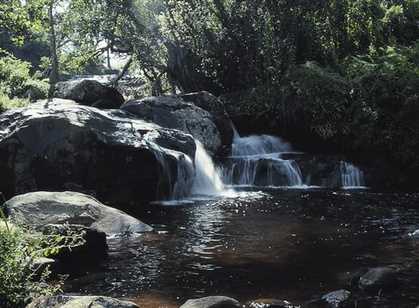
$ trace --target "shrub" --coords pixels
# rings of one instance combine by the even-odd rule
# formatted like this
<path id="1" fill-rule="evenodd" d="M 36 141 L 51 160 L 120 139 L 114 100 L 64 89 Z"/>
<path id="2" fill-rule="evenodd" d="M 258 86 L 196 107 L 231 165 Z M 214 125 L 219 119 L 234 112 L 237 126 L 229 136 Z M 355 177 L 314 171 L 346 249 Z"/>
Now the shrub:
<path id="1" fill-rule="evenodd" d="M 46 98 L 48 93 L 48 84 L 46 81 L 35 78 L 31 75 L 31 64 L 18 59 L 10 55 L 7 55 L 0 58 L 0 93 L 2 93 L 10 98 L 28 98 L 31 100 Z"/>
<path id="2" fill-rule="evenodd" d="M 48 268 L 43 269 L 35 268 L 35 260 L 40 257 L 49 257 L 59 252 L 61 249 L 71 247 L 80 244 L 83 235 L 77 234 L 69 234 L 64 237 L 60 235 L 53 234 L 45 235 L 13 225 L 8 223 L 0 206 L 0 307 L 4 308 L 15 307 L 23 307 L 36 297 L 53 295 L 60 291 L 62 283 L 62 279 L 53 284 L 49 283 L 50 273 Z"/>

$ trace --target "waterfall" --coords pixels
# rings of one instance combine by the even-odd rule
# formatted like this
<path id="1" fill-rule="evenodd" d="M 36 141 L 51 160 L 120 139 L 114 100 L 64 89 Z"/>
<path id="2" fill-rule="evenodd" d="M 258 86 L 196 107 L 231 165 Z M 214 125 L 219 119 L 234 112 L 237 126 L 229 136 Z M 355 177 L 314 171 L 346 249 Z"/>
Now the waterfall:
<path id="1" fill-rule="evenodd" d="M 237 134 L 235 134 L 232 147 L 232 156 L 236 156 L 238 157 L 242 156 L 259 155 L 277 153 L 286 152 L 290 152 L 292 148 L 290 144 L 277 137 L 266 135 L 255 136 L 255 135 L 247 137 L 241 137 Z"/>
<path id="2" fill-rule="evenodd" d="M 204 147 L 200 142 L 196 140 L 195 168 L 195 176 L 193 180 L 192 191 L 192 195 L 221 195 L 224 191 L 225 188 L 219 171 L 215 166 L 210 156 L 206 151 Z"/>
<path id="3" fill-rule="evenodd" d="M 347 188 L 360 187 L 364 187 L 365 183 L 364 177 L 364 173 L 357 167 L 354 165 L 347 162 L 341 161 L 340 164 L 340 171 L 341 177 L 342 187 Z"/>
<path id="4" fill-rule="evenodd" d="M 174 186 L 172 194 L 172 199 L 176 199 L 175 200 L 183 198 L 191 193 L 191 187 L 193 183 L 194 168 L 193 163 L 189 156 L 183 155 L 178 159 L 177 166 L 177 177 Z"/>
<path id="5" fill-rule="evenodd" d="M 302 186 L 303 183 L 301 171 L 296 161 L 281 158 L 284 153 L 288 153 L 292 151 L 291 145 L 280 138 L 268 135 L 241 137 L 234 128 L 234 138 L 232 148 L 232 155 L 226 163 L 223 169 L 223 176 L 225 184 L 240 186 Z"/>

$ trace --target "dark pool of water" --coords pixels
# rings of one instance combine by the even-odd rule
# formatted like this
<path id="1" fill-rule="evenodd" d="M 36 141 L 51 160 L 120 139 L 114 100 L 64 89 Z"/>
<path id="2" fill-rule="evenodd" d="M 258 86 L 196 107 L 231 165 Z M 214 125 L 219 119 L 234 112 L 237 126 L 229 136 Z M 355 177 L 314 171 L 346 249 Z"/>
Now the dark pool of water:
<path id="1" fill-rule="evenodd" d="M 155 228 L 155 232 L 134 238 L 109 239 L 110 251 L 109 260 L 96 272 L 69 282 L 66 287 L 68 291 L 112 296 L 131 299 L 146 307 L 175 307 L 190 298 L 212 295 L 225 295 L 234 297 L 243 302 L 258 298 L 273 298 L 286 299 L 298 304 L 335 290 L 350 287 L 351 277 L 361 270 L 370 267 L 394 264 L 402 267 L 398 287 L 375 296 L 355 292 L 357 297 L 368 300 L 370 307 L 416 307 L 419 303 L 419 241 L 407 235 L 419 228 L 419 194 L 382 194 L 369 192 L 309 190 L 272 190 L 263 192 L 247 192 L 236 198 L 197 202 L 193 205 L 155 206 L 139 215 L 141 219 Z"/>

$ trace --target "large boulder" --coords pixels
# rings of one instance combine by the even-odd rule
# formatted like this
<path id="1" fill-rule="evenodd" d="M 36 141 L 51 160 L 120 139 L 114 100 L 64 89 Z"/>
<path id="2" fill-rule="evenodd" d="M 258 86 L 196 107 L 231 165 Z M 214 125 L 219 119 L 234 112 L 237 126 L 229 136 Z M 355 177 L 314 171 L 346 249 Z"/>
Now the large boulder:
<path id="1" fill-rule="evenodd" d="M 121 109 L 131 113 L 140 118 L 157 124 L 164 127 L 180 130 L 191 135 L 196 139 L 200 141 L 211 154 L 215 154 L 222 150 L 222 139 L 221 134 L 215 122 L 215 118 L 208 112 L 194 104 L 185 102 L 180 96 L 162 96 L 160 97 L 150 97 L 139 100 L 131 100 L 124 104 Z"/>
<path id="2" fill-rule="evenodd" d="M 139 233 L 152 230 L 151 227 L 128 215 L 123 212 L 107 206 L 101 203 L 93 197 L 80 193 L 74 192 L 34 192 L 16 196 L 5 203 L 6 210 L 11 221 L 18 225 L 27 225 L 35 228 L 49 224 L 74 224 L 81 225 L 92 228 L 107 234 L 124 233 L 128 232 Z"/>
<path id="3" fill-rule="evenodd" d="M 75 296 L 57 295 L 59 296 L 44 297 L 37 299 L 25 307 L 28 308 L 92 308 L 138 308 L 138 306 L 132 302 L 117 300 L 117 299 L 101 296 Z"/>
<path id="4" fill-rule="evenodd" d="M 223 152 L 220 154 L 228 154 L 230 151 L 234 136 L 234 131 L 233 127 L 232 122 L 227 112 L 223 101 L 210 93 L 206 91 L 200 91 L 202 92 L 197 92 L 181 95 L 181 97 L 184 101 L 193 103 L 195 105 L 209 112 L 213 116 L 218 129 L 221 135 L 222 148 Z"/>
<path id="5" fill-rule="evenodd" d="M 117 89 L 104 85 L 97 80 L 85 79 L 74 80 L 66 81 L 57 83 L 54 96 L 58 98 L 73 100 L 83 105 L 91 106 L 103 109 L 117 109 L 125 102 L 124 97 L 119 93 Z"/>
<path id="6" fill-rule="evenodd" d="M 28 192 L 39 191 L 59 191 L 68 190 L 88 192 L 102 200 L 121 205 L 136 204 L 146 201 L 168 198 L 172 196 L 180 185 L 176 185 L 181 179 L 187 187 L 181 190 L 184 194 L 192 184 L 184 179 L 192 178 L 194 170 L 190 158 L 195 156 L 195 143 L 192 137 L 179 131 L 165 128 L 134 118 L 122 110 L 104 111 L 96 108 L 54 100 L 50 102 L 38 102 L 27 107 L 10 110 L 0 115 L 0 190 L 8 197 Z"/>

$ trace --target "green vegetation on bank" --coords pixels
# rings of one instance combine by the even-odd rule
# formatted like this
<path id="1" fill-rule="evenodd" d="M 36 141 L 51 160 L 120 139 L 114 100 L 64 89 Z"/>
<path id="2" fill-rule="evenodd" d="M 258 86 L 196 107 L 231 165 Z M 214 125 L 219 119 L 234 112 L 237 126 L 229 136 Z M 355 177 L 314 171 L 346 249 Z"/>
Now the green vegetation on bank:
<path id="1" fill-rule="evenodd" d="M 6 308 L 24 307 L 32 300 L 40 296 L 57 294 L 60 290 L 64 277 L 56 277 L 52 280 L 51 272 L 49 267 L 37 262 L 41 257 L 53 257 L 63 249 L 76 246 L 83 243 L 83 234 L 69 233 L 64 236 L 60 234 L 51 233 L 45 234 L 26 228 L 15 225 L 7 221 L 2 206 L 0 209 L 0 306 Z"/>

